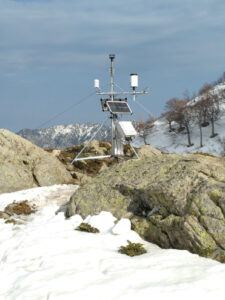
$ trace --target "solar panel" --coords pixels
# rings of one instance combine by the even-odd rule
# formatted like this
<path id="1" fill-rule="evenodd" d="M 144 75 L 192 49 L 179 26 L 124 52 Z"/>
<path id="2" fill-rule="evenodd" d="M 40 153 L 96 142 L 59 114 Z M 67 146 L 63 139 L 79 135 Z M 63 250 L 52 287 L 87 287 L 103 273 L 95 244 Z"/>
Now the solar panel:
<path id="1" fill-rule="evenodd" d="M 132 114 L 132 112 L 129 106 L 128 107 L 128 103 L 124 101 L 107 101 L 107 105 L 111 113 L 116 114 Z"/>

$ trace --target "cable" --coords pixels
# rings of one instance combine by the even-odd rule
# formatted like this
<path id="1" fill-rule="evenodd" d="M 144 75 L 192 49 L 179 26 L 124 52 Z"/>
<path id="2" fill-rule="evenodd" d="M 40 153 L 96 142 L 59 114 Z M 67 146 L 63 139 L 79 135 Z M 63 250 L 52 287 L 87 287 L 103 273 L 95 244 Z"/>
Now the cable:
<path id="1" fill-rule="evenodd" d="M 92 96 L 96 94 L 96 91 L 93 92 L 86 96 L 82 98 L 77 102 L 67 108 L 63 111 L 57 114 L 48 120 L 37 127 L 37 129 L 40 129 L 41 128 L 52 121 L 56 119 L 60 116 L 67 112 L 76 106 L 90 98 Z M 108 85 L 109 84 L 107 84 L 103 86 L 103 88 Z"/>
<path id="2" fill-rule="evenodd" d="M 123 90 L 118 84 L 114 82 L 114 85 L 118 88 L 123 92 L 124 92 L 124 88 Z"/>
<path id="3" fill-rule="evenodd" d="M 95 133 L 87 143 L 81 150 L 73 160 L 70 164 L 72 165 L 75 160 L 76 162 L 76 160 L 82 153 L 87 147 L 94 138 L 105 124 L 108 119 L 108 117 L 107 117 L 96 132 Z"/>
<path id="4" fill-rule="evenodd" d="M 134 103 L 137 103 L 141 108 L 142 106 L 142 110 L 143 109 L 152 117 L 154 117 L 154 115 L 142 104 L 136 100 Z"/>
<path id="5" fill-rule="evenodd" d="M 78 105 L 89 98 L 90 97 L 95 94 L 96 94 L 96 92 L 92 92 L 92 93 L 86 96 L 79 101 L 69 107 L 63 111 L 57 114 L 50 119 L 38 126 L 38 130 L 39 129 L 41 128 L 52 121 L 56 119 L 60 116 L 72 109 L 74 107 Z"/>

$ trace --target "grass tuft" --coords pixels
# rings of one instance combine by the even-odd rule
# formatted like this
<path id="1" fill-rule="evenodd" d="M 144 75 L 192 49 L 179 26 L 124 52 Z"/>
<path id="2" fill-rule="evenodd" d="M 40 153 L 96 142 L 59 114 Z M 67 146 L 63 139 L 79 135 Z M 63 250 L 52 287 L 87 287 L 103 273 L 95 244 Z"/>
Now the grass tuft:
<path id="1" fill-rule="evenodd" d="M 121 246 L 119 250 L 119 253 L 125 254 L 132 257 L 135 256 L 141 255 L 147 253 L 146 249 L 144 248 L 142 244 L 138 243 L 133 243 L 128 240 L 128 245 L 126 246 Z"/>
<path id="2" fill-rule="evenodd" d="M 87 223 L 81 223 L 75 230 L 86 232 L 93 233 L 99 233 L 99 230 L 97 228 L 93 227 Z"/>

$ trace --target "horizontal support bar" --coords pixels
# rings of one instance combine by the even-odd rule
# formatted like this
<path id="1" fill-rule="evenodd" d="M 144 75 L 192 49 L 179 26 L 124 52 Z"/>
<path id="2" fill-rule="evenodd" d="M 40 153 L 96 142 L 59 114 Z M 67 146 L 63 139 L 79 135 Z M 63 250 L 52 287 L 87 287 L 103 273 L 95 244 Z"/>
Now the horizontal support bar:
<path id="1" fill-rule="evenodd" d="M 85 160 L 98 159 L 109 158 L 113 156 L 110 155 L 105 155 L 107 156 L 98 156 L 86 157 L 73 159 L 75 160 L 72 162 Z"/>
<path id="2" fill-rule="evenodd" d="M 98 95 L 135 95 L 148 94 L 148 92 L 146 91 L 141 91 L 139 92 L 97 92 Z"/>

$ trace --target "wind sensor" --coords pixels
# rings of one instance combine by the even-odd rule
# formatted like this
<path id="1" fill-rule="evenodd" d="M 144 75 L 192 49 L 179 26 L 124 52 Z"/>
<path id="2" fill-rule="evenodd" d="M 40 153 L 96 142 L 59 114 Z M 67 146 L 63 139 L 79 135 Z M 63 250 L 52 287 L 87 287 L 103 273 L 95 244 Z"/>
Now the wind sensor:
<path id="1" fill-rule="evenodd" d="M 94 86 L 97 90 L 97 95 L 104 96 L 108 97 L 100 99 L 103 112 L 107 112 L 110 113 L 111 125 L 111 131 L 112 151 L 111 155 L 80 158 L 78 158 L 91 141 L 92 141 L 104 124 L 104 122 L 98 130 L 76 157 L 71 163 L 71 165 L 74 161 L 92 159 L 100 159 L 108 157 L 117 157 L 124 156 L 123 145 L 132 141 L 132 139 L 138 134 L 133 126 L 132 122 L 128 121 L 119 121 L 123 115 L 131 115 L 132 113 L 130 106 L 129 107 L 127 98 L 120 98 L 126 95 L 133 97 L 134 102 L 136 98 L 136 95 L 140 95 L 147 94 L 147 91 L 144 90 L 139 92 L 136 90 L 138 86 L 138 75 L 135 73 L 130 74 L 130 84 L 132 91 L 128 92 L 122 91 L 115 91 L 114 88 L 115 85 L 114 80 L 114 66 L 115 54 L 109 54 L 110 64 L 110 90 L 105 92 L 101 90 L 99 80 L 97 79 L 94 80 Z M 132 146 L 131 147 L 138 158 L 137 154 Z"/>

